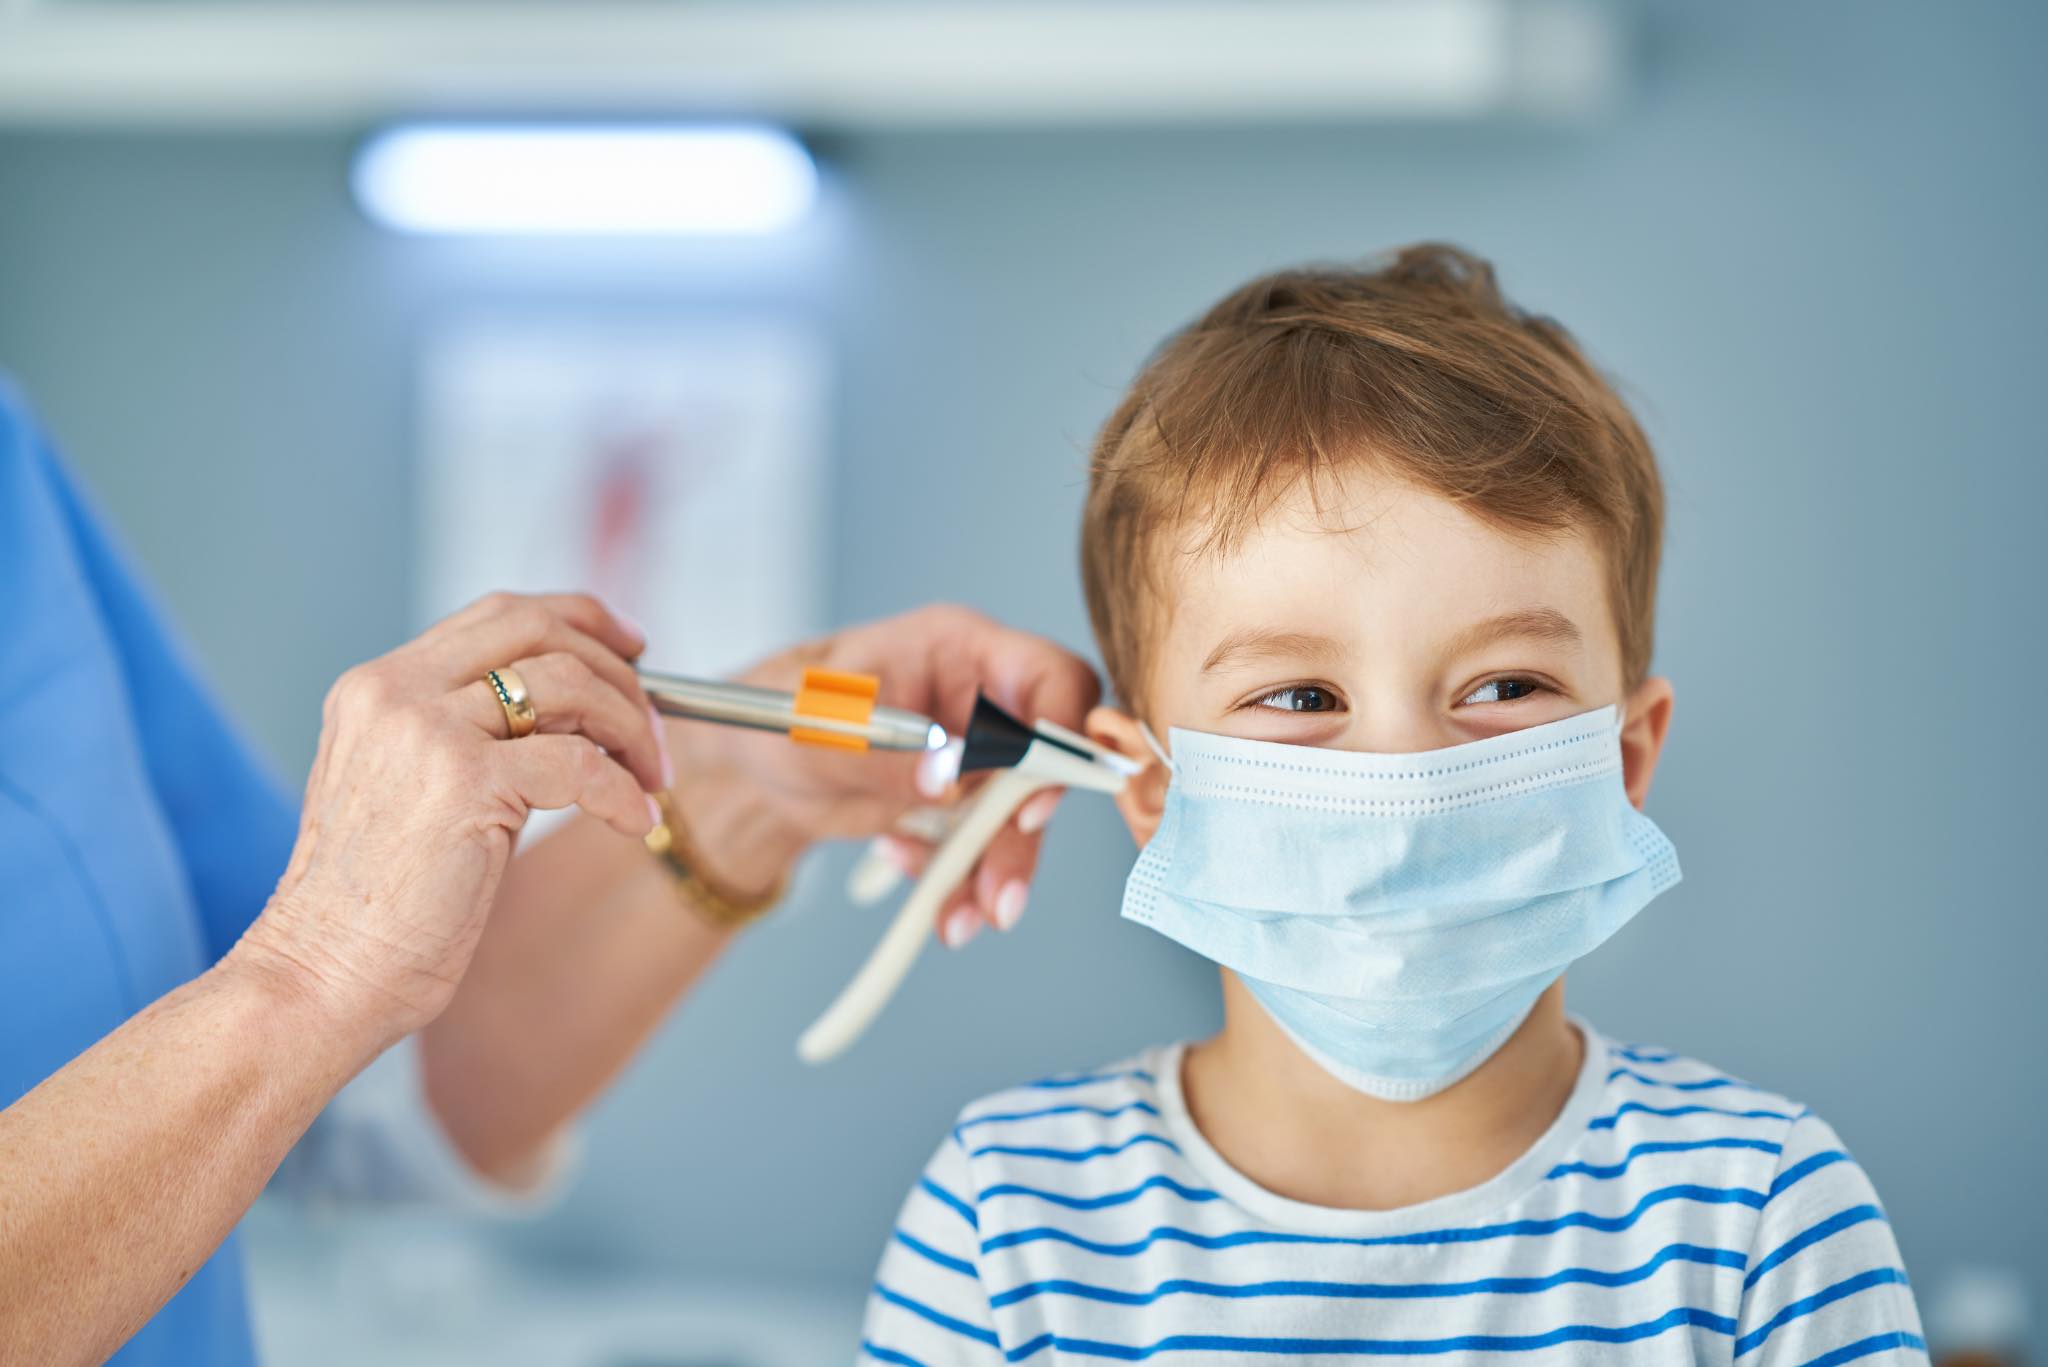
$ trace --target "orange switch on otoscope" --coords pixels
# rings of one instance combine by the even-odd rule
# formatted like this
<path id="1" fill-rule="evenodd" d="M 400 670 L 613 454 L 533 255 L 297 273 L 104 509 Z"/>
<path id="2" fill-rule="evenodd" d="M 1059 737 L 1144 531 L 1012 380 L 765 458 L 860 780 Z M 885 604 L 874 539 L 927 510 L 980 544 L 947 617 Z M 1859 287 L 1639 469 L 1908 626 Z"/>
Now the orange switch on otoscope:
<path id="1" fill-rule="evenodd" d="M 818 668 L 806 668 L 793 706 L 796 717 L 844 723 L 865 729 L 874 711 L 880 681 L 873 676 Z M 866 735 L 797 724 L 787 732 L 793 741 L 831 748 L 864 752 L 870 747 Z"/>

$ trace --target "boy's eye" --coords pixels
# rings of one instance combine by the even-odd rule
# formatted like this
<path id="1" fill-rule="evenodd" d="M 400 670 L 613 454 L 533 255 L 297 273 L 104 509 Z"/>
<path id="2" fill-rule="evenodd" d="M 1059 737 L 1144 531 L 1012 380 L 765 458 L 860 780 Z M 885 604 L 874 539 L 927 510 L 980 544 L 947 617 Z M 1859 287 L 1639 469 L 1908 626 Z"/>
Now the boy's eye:
<path id="1" fill-rule="evenodd" d="M 1294 686 L 1273 692 L 1258 699 L 1257 706 L 1292 712 L 1330 712 L 1339 710 L 1340 704 L 1331 690 L 1316 686 Z"/>
<path id="2" fill-rule="evenodd" d="M 1530 680 L 1517 678 L 1500 678 L 1487 681 L 1461 700 L 1461 705 L 1470 705 L 1511 701 L 1530 696 L 1541 690 L 1541 686 Z"/>

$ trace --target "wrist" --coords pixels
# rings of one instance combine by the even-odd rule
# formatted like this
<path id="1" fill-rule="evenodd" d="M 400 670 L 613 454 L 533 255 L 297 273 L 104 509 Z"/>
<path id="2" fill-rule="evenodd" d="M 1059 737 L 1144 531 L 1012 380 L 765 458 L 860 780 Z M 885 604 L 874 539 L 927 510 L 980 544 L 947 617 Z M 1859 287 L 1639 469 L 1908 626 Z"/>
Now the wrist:
<path id="1" fill-rule="evenodd" d="M 275 900 L 210 972 L 237 989 L 263 1001 L 267 1014 L 290 1030 L 310 1048 L 331 1053 L 330 1062 L 346 1076 L 352 1075 L 413 1029 L 399 1000 L 323 956 L 295 945 L 290 934 L 280 932 L 279 922 L 291 920 L 291 912 Z"/>
<path id="2" fill-rule="evenodd" d="M 677 779 L 670 792 L 670 817 L 684 828 L 701 867 L 697 871 L 709 882 L 744 897 L 767 893 L 784 882 L 813 838 L 719 743 L 727 738 L 707 727 L 678 747 L 674 728 L 670 732 L 677 763 Z"/>

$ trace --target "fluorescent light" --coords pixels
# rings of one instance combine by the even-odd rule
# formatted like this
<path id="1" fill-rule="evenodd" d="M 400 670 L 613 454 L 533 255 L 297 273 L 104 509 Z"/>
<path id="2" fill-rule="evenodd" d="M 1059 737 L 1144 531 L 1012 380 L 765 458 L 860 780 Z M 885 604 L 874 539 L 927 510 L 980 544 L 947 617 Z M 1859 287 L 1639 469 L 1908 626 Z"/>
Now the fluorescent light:
<path id="1" fill-rule="evenodd" d="M 764 234 L 794 225 L 816 197 L 817 174 L 809 154 L 795 138 L 774 128 L 740 125 L 702 126 L 438 125 L 395 128 L 372 139 L 358 156 L 352 181 L 359 204 L 374 220 L 403 231 L 426 233 L 601 235 Z"/>
<path id="2" fill-rule="evenodd" d="M 417 0 L 186 0 L 155 4 L 51 0 L 10 21 L 0 9 L 0 123 L 355 127 L 440 110 L 513 110 L 530 119 L 626 110 L 724 109 L 787 125 L 838 130 L 1134 124 L 1213 126 L 1223 123 L 1494 116 L 1576 119 L 1613 110 L 1633 77 L 1635 6 L 1620 0 L 954 0 L 740 0 L 421 3 Z"/>

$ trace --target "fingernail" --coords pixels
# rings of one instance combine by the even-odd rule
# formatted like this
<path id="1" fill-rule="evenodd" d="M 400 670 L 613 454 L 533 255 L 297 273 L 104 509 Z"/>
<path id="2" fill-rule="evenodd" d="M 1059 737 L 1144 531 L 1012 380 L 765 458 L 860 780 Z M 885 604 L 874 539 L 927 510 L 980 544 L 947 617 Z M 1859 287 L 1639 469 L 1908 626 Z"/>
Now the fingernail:
<path id="1" fill-rule="evenodd" d="M 665 728 L 659 713 L 650 704 L 648 708 L 649 717 L 657 747 L 660 763 L 661 782 L 665 790 L 673 788 L 675 781 L 675 770 L 666 739 Z"/>
<path id="2" fill-rule="evenodd" d="M 649 640 L 645 631 L 631 615 L 607 604 L 613 618 L 639 643 L 639 647 L 644 650 Z"/>
<path id="3" fill-rule="evenodd" d="M 1046 826 L 1058 804 L 1061 794 L 1059 789 L 1050 789 L 1035 796 L 1024 805 L 1017 819 L 1019 830 L 1026 835 L 1034 834 Z"/>
<path id="4" fill-rule="evenodd" d="M 876 847 L 871 846 L 868 852 L 858 861 L 850 872 L 847 883 L 847 895 L 855 905 L 863 907 L 871 906 L 890 894 L 900 885 L 903 875 L 885 858 L 879 857 Z"/>
<path id="5" fill-rule="evenodd" d="M 649 795 L 645 798 L 649 819 L 649 831 L 661 825 L 663 820 L 660 806 L 653 796 Z"/>
<path id="6" fill-rule="evenodd" d="M 941 939 L 948 949 L 959 949 L 969 942 L 978 931 L 982 923 L 972 906 L 957 908 L 946 920 L 942 928 Z"/>
<path id="7" fill-rule="evenodd" d="M 927 752 L 918 762 L 915 781 L 920 793 L 929 798 L 939 798 L 944 796 L 958 776 L 964 743 L 957 740 L 938 750 Z"/>
<path id="8" fill-rule="evenodd" d="M 1028 887 L 1022 880 L 1014 880 L 1004 885 L 998 895 L 994 907 L 994 920 L 999 929 L 1006 932 L 1012 929 L 1023 913 L 1028 899 Z"/>
<path id="9" fill-rule="evenodd" d="M 885 861 L 899 873 L 907 875 L 911 870 L 911 857 L 909 848 L 905 843 L 886 834 L 875 838 L 871 846 Z"/>

